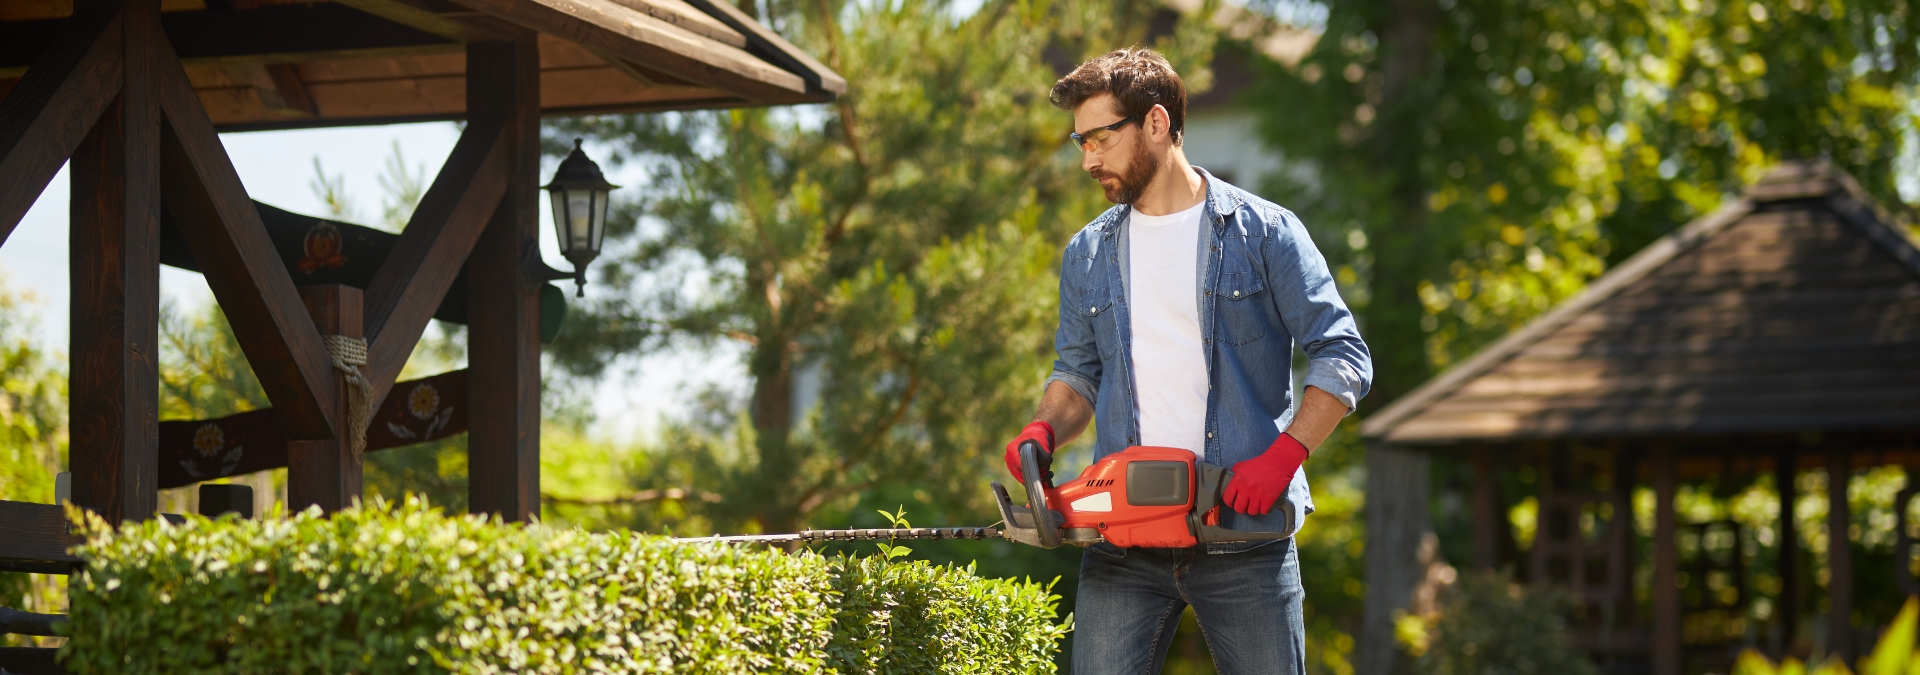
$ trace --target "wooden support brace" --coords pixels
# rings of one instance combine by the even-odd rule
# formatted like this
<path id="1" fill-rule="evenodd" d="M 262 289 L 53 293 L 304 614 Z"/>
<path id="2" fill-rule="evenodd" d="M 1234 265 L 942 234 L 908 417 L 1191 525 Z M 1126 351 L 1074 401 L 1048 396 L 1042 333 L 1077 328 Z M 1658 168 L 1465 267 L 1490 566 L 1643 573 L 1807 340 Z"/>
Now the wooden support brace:
<path id="1" fill-rule="evenodd" d="M 161 58 L 153 76 L 166 122 L 162 127 L 166 209 L 177 223 L 219 304 L 224 308 L 241 347 L 291 439 L 330 440 L 337 426 L 332 407 L 321 403 L 335 399 L 333 370 L 314 321 L 303 311 L 300 297 L 222 145 L 202 104 L 164 38 L 156 45 Z"/>
<path id="2" fill-rule="evenodd" d="M 406 228 L 367 288 L 365 326 L 370 345 L 368 373 L 374 385 L 375 406 L 384 399 L 475 246 L 508 189 L 509 149 L 502 119 L 476 118 L 470 123 L 416 209 Z"/>
<path id="3" fill-rule="evenodd" d="M 151 85 L 154 66 L 151 45 L 160 38 L 157 1 L 132 0 L 110 5 L 122 18 L 100 40 L 120 43 L 111 52 L 121 60 L 115 72 L 124 73 L 118 92 L 72 156 L 70 223 L 70 359 L 69 400 L 72 433 L 70 445 L 74 503 L 97 513 L 111 523 L 152 518 L 157 509 L 159 240 L 160 208 L 159 110 Z M 109 6 L 86 7 L 89 12 L 109 12 Z"/>
<path id="4" fill-rule="evenodd" d="M 539 280 L 530 276 L 527 255 L 538 252 L 539 164 L 539 59 L 532 33 L 515 42 L 471 44 L 467 58 L 468 109 L 475 125 L 496 121 L 503 124 L 508 151 L 506 193 L 466 264 L 469 307 L 469 502 L 472 512 L 496 514 L 508 520 L 524 521 L 539 514 L 540 353 L 539 332 Z"/>
<path id="5" fill-rule="evenodd" d="M 70 23 L 54 45 L 0 101 L 0 196 L 0 243 L 9 235 L 120 92 L 124 76 L 123 51 L 124 19 L 119 11 L 93 13 Z"/>
<path id="6" fill-rule="evenodd" d="M 1681 637 L 1679 589 L 1676 584 L 1679 555 L 1675 536 L 1677 521 L 1674 502 L 1677 489 L 1677 463 L 1672 449 L 1663 448 L 1655 451 L 1652 463 L 1652 475 L 1655 493 L 1654 555 L 1652 585 L 1653 614 L 1652 663 L 1654 675 L 1679 675 L 1681 664 Z"/>
<path id="7" fill-rule="evenodd" d="M 329 513 L 353 506 L 362 497 L 362 462 L 352 451 L 346 430 L 351 408 L 350 397 L 354 391 L 343 374 L 335 370 L 334 399 L 325 402 L 332 408 L 334 419 L 340 420 L 342 432 L 338 438 L 329 440 L 295 440 L 288 444 L 287 498 L 289 511 L 293 512 L 316 506 Z M 359 289 L 337 284 L 298 287 L 300 295 L 308 312 L 323 333 L 354 338 L 362 337 L 362 293 Z"/>

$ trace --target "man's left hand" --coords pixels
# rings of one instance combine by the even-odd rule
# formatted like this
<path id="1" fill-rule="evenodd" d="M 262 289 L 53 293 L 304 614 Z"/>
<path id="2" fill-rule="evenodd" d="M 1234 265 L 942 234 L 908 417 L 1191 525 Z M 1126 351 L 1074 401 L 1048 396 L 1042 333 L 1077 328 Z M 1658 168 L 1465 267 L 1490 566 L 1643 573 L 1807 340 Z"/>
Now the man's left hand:
<path id="1" fill-rule="evenodd" d="M 1287 489 L 1292 479 L 1308 456 L 1308 449 L 1289 434 L 1284 433 L 1260 456 L 1237 463 L 1232 468 L 1233 475 L 1224 492 L 1224 500 L 1228 506 L 1241 513 L 1257 516 L 1267 514 Z"/>

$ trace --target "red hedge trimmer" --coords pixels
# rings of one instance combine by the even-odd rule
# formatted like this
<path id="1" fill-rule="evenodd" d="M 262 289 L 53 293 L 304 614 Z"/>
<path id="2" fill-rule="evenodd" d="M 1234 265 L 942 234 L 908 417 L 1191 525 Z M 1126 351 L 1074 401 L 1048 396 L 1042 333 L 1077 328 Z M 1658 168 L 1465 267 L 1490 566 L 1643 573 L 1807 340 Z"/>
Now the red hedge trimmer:
<path id="1" fill-rule="evenodd" d="M 1105 542 L 1121 547 L 1182 548 L 1204 543 L 1274 540 L 1288 536 L 1280 532 L 1234 531 L 1218 526 L 1223 492 L 1231 476 L 1230 470 L 1195 461 L 1193 453 L 1183 449 L 1141 446 L 1131 447 L 1091 464 L 1076 480 L 1059 487 L 1048 485 L 1040 466 L 1039 444 L 1029 441 L 1019 448 L 1027 505 L 1017 508 L 1000 482 L 991 483 L 1005 529 L 991 527 L 806 530 L 797 533 L 688 538 L 697 541 L 785 543 L 917 539 L 1003 539 L 1050 549 L 1065 543 L 1081 546 Z"/>

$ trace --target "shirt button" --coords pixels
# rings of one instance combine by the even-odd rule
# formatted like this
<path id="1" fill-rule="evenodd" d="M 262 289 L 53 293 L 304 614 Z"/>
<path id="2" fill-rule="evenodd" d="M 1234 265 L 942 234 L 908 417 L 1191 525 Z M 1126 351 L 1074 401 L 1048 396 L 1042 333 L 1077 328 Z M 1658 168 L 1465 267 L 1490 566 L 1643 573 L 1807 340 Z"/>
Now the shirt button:
<path id="1" fill-rule="evenodd" d="M 1231 294 L 1235 297 L 1239 297 L 1241 293 L 1239 292 L 1241 291 L 1236 290 Z"/>
<path id="2" fill-rule="evenodd" d="M 1096 312 L 1098 308 L 1094 307 L 1090 307 L 1089 309 L 1089 313 L 1092 314 Z"/>
<path id="3" fill-rule="evenodd" d="M 1213 294 L 1211 290 L 1207 290 L 1206 292 L 1205 290 L 1205 295 L 1210 297 Z"/>
<path id="4" fill-rule="evenodd" d="M 1211 439 L 1215 437 L 1215 433 L 1211 431 L 1207 433 L 1207 438 Z"/>

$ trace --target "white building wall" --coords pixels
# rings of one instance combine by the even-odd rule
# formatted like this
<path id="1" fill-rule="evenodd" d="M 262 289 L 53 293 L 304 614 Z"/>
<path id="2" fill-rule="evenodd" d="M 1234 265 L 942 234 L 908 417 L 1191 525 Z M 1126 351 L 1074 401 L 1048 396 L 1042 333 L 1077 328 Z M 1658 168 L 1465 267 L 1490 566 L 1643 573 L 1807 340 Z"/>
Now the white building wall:
<path id="1" fill-rule="evenodd" d="M 1255 116 L 1250 112 L 1234 107 L 1224 107 L 1189 112 L 1183 146 L 1189 162 L 1205 169 L 1226 182 L 1259 195 L 1265 175 L 1281 169 L 1281 159 L 1278 153 L 1268 148 L 1260 137 Z"/>

